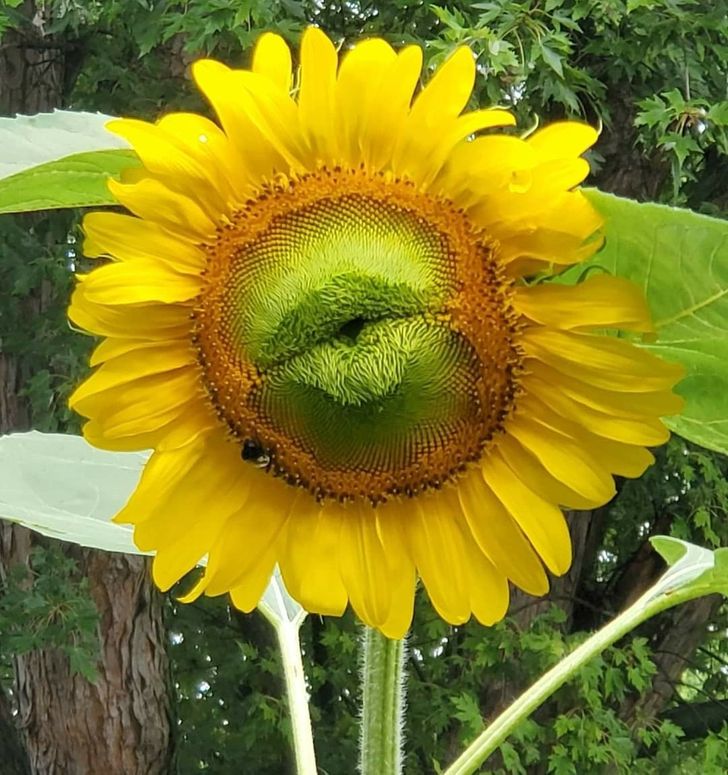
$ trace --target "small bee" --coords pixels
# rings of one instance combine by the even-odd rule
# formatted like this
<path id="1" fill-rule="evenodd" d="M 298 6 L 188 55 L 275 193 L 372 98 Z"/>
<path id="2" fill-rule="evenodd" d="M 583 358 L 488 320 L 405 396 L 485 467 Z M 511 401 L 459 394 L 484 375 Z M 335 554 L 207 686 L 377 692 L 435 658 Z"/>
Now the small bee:
<path id="1" fill-rule="evenodd" d="M 268 470 L 272 463 L 272 456 L 256 440 L 250 439 L 246 439 L 243 443 L 241 454 L 242 459 L 252 463 L 257 467 Z"/>

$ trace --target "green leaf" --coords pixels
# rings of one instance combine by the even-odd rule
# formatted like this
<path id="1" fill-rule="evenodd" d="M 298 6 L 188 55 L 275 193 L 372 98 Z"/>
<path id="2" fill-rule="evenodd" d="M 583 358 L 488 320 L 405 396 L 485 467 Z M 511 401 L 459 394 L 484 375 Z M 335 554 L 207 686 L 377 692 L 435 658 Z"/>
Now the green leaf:
<path id="1" fill-rule="evenodd" d="M 131 150 L 109 150 L 78 154 L 32 168 L 18 174 L 0 180 L 0 214 L 62 208 L 112 205 L 117 203 L 108 189 L 107 181 L 110 177 L 117 178 L 122 169 L 138 165 L 138 158 Z"/>
<path id="2" fill-rule="evenodd" d="M 117 177 L 123 168 L 138 165 L 138 159 L 125 141 L 106 130 L 105 126 L 111 117 L 101 114 L 65 111 L 0 119 L 0 214 L 43 209 L 107 205 L 115 203 L 106 186 L 108 176 Z"/>
<path id="3" fill-rule="evenodd" d="M 71 435 L 31 432 L 0 437 L 0 518 L 21 524 L 46 536 L 93 548 L 135 554 L 142 553 L 134 546 L 131 526 L 113 524 L 110 519 L 124 504 L 136 485 L 148 454 L 105 452 L 92 447 L 81 437 Z"/>
<path id="4" fill-rule="evenodd" d="M 728 125 L 728 100 L 714 104 L 708 111 L 706 117 L 707 120 L 721 126 L 725 126 Z"/>
<path id="5" fill-rule="evenodd" d="M 650 542 L 655 550 L 661 555 L 668 565 L 672 566 L 687 554 L 690 544 L 684 541 L 668 536 L 655 536 L 650 538 Z"/>
<path id="6" fill-rule="evenodd" d="M 561 57 L 552 49 L 545 44 L 541 43 L 540 47 L 542 56 L 545 63 L 561 78 L 563 78 L 563 66 Z"/>
<path id="7" fill-rule="evenodd" d="M 30 116 L 18 116 L 14 118 L 0 118 L 0 179 L 12 176 L 31 168 L 77 154 L 105 150 L 129 149 L 128 142 L 106 130 L 105 124 L 114 117 L 96 113 L 77 112 L 56 110 L 52 113 L 43 113 Z"/>
<path id="8" fill-rule="evenodd" d="M 586 190 L 585 194 L 606 219 L 606 245 L 588 264 L 602 267 L 617 275 L 631 279 L 645 289 L 658 333 L 656 341 L 639 343 L 667 360 L 684 364 L 687 374 L 676 390 L 687 400 L 683 414 L 666 420 L 667 425 L 679 435 L 708 448 L 728 454 L 728 336 L 725 329 L 728 316 L 728 222 L 681 209 L 654 204 L 642 204 L 593 190 Z M 577 271 L 583 272 L 584 264 Z"/>
<path id="9" fill-rule="evenodd" d="M 670 567 L 650 591 L 648 603 L 660 597 L 666 598 L 679 592 L 685 599 L 716 593 L 728 596 L 728 547 L 712 551 L 672 537 L 664 536 L 655 536 L 649 540 L 657 552 L 663 557 Z"/>

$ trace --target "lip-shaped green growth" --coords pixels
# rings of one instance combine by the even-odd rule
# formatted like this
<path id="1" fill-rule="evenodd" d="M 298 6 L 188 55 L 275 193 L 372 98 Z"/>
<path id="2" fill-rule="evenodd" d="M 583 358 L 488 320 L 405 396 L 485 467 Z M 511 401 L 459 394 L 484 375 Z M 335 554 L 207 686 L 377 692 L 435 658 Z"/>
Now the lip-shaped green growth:
<path id="1" fill-rule="evenodd" d="M 480 372 L 476 356 L 464 338 L 438 322 L 421 315 L 413 318 L 372 322 L 351 321 L 357 337 L 340 336 L 315 346 L 268 372 L 264 381 L 251 397 L 258 413 L 279 432 L 284 433 L 325 468 L 349 470 L 355 469 L 396 471 L 411 464 L 429 448 L 438 448 L 462 435 L 463 428 L 478 416 L 477 382 Z"/>
<path id="2" fill-rule="evenodd" d="M 348 320 L 360 318 L 368 321 L 411 316 L 440 305 L 452 290 L 447 240 L 437 229 L 416 214 L 387 202 L 376 202 L 367 197 L 352 195 L 325 199 L 273 219 L 267 229 L 252 242 L 238 246 L 226 272 L 227 278 L 218 301 L 226 311 L 225 325 L 229 327 L 229 342 L 236 343 L 241 355 L 264 370 L 333 337 Z"/>
<path id="3" fill-rule="evenodd" d="M 403 283 L 392 283 L 380 277 L 367 275 L 360 272 L 349 272 L 332 277 L 321 286 L 306 293 L 279 322 L 274 333 L 262 341 L 254 362 L 260 367 L 265 369 L 308 351 L 313 347 L 331 340 L 357 339 L 358 332 L 351 321 L 359 321 L 363 324 L 385 319 L 405 318 L 422 313 L 427 307 L 429 294 Z"/>

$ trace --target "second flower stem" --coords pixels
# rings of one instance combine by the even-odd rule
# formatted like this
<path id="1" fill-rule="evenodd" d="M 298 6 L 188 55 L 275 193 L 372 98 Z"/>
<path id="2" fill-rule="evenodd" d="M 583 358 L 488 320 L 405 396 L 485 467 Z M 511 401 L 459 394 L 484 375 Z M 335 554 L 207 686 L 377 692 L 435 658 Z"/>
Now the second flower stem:
<path id="1" fill-rule="evenodd" d="M 362 642 L 362 703 L 360 771 L 362 775 L 400 775 L 402 768 L 403 728 L 405 696 L 404 676 L 404 664 L 406 657 L 406 642 L 402 640 L 390 640 L 374 629 L 366 628 Z"/>

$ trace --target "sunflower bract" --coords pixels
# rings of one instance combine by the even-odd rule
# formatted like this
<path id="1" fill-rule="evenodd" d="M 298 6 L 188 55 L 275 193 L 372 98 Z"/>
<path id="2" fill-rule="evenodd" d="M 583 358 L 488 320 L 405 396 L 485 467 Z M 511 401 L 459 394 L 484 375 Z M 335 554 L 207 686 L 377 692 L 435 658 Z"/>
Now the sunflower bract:
<path id="1" fill-rule="evenodd" d="M 88 419 L 83 432 L 90 443 L 112 450 L 154 449 L 137 489 L 116 520 L 133 523 L 138 547 L 155 552 L 154 578 L 166 590 L 207 555 L 205 575 L 185 599 L 227 593 L 244 612 L 255 607 L 277 563 L 289 591 L 308 611 L 339 615 L 350 602 L 360 619 L 391 637 L 402 637 L 410 624 L 418 575 L 438 612 L 453 625 L 474 617 L 489 625 L 507 610 L 509 581 L 535 595 L 548 591 L 547 571 L 563 574 L 571 562 L 570 540 L 561 507 L 594 508 L 614 496 L 613 475 L 639 476 L 653 459 L 644 446 L 663 443 L 668 435 L 659 418 L 681 408 L 672 388 L 682 371 L 603 331 L 651 332 L 650 314 L 638 290 L 622 279 L 594 275 L 575 286 L 526 282 L 537 272 L 543 280 L 599 248 L 600 218 L 576 188 L 589 171 L 581 155 L 597 138 L 592 127 L 574 122 L 552 124 L 523 139 L 495 128 L 513 126 L 512 114 L 498 108 L 464 112 L 476 77 L 472 54 L 459 48 L 417 92 L 423 58 L 417 46 L 395 51 L 381 39 L 365 40 L 338 60 L 334 45 L 315 27 L 303 34 L 295 98 L 290 51 L 272 33 L 260 37 L 250 71 L 207 60 L 195 63 L 193 75 L 220 123 L 192 114 L 169 114 L 155 124 L 124 118 L 108 126 L 131 143 L 143 163 L 142 171 L 109 186 L 130 214 L 92 213 L 84 220 L 87 256 L 112 259 L 80 279 L 68 314 L 77 325 L 104 338 L 91 359 L 96 371 L 75 391 L 70 404 Z"/>

